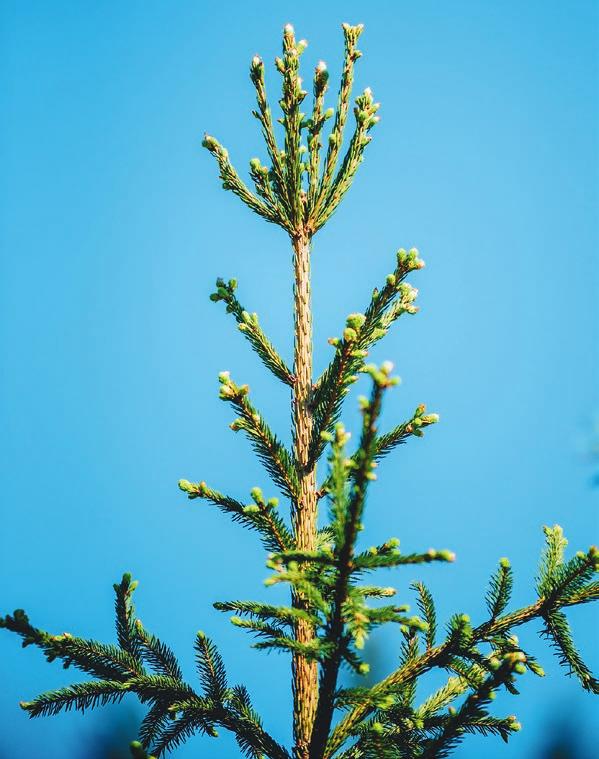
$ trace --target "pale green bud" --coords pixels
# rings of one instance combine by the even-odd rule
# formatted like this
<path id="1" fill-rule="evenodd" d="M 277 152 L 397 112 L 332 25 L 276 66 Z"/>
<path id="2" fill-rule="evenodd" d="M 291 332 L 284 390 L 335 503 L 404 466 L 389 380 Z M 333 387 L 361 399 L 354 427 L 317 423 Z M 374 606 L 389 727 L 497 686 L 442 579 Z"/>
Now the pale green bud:
<path id="1" fill-rule="evenodd" d="M 207 134 L 205 134 L 201 145 L 211 151 L 215 151 L 219 146 L 218 141 L 213 137 Z"/>
<path id="2" fill-rule="evenodd" d="M 358 330 L 362 327 L 365 322 L 366 318 L 364 314 L 360 313 L 353 313 L 347 316 L 346 322 L 346 326 L 350 328 Z"/>

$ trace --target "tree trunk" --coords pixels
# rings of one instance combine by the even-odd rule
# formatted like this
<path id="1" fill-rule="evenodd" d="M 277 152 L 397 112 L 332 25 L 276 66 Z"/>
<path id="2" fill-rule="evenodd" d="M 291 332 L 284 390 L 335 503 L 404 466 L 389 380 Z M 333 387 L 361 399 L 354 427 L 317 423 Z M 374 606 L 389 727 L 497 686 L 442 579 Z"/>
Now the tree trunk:
<path id="1" fill-rule="evenodd" d="M 297 236 L 293 241 L 294 261 L 294 365 L 295 383 L 292 395 L 294 454 L 298 469 L 299 483 L 299 497 L 292 507 L 292 524 L 298 550 L 314 550 L 316 542 L 317 497 L 316 492 L 315 465 L 308 466 L 309 451 L 313 432 L 313 419 L 310 405 L 312 389 L 312 330 L 310 292 L 310 239 L 303 236 Z M 310 739 L 316 711 L 318 694 L 318 680 L 317 663 L 295 653 L 292 659 L 292 673 L 294 708 L 294 735 L 296 759 L 308 759 Z M 295 629 L 295 637 L 298 642 L 309 643 L 314 639 L 314 631 L 309 622 L 297 621 Z M 306 608 L 306 602 L 299 593 L 294 593 L 293 604 L 296 608 Z"/>

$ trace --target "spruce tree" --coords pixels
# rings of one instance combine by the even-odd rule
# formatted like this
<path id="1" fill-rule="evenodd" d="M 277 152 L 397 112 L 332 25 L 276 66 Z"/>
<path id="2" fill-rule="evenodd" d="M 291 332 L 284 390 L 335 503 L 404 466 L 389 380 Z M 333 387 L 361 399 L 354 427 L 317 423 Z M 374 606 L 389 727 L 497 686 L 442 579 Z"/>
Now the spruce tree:
<path id="1" fill-rule="evenodd" d="M 467 614 L 455 613 L 441 629 L 431 593 L 421 581 L 412 586 L 419 614 L 411 615 L 407 604 L 394 602 L 395 589 L 366 583 L 366 575 L 376 569 L 454 560 L 454 554 L 445 549 L 403 553 L 395 537 L 369 549 L 359 546 L 367 496 L 380 460 L 439 420 L 420 405 L 409 418 L 386 432 L 377 427 L 384 397 L 396 383 L 390 363 L 377 366 L 367 362 L 369 352 L 403 314 L 416 314 L 416 291 L 405 279 L 425 266 L 416 249 L 397 251 L 393 270 L 374 291 L 364 311 L 349 314 L 339 338 L 331 339 L 332 359 L 320 378 L 313 377 L 310 260 L 312 239 L 333 214 L 351 184 L 371 138 L 379 107 L 368 88 L 354 100 L 352 135 L 347 135 L 354 67 L 361 54 L 357 46 L 363 27 L 343 24 L 345 51 L 336 107 L 326 106 L 329 77 L 323 62 L 314 69 L 312 110 L 301 110 L 308 94 L 298 73 L 305 40 L 297 41 L 292 26 L 284 27 L 282 55 L 274 61 L 282 78 L 281 123 L 284 140 L 281 144 L 266 95 L 263 60 L 256 56 L 250 63 L 250 79 L 256 91 L 256 111 L 266 148 L 267 164 L 254 157 L 248 166 L 254 190 L 241 179 L 219 141 L 206 134 L 202 145 L 215 157 L 223 185 L 262 218 L 281 227 L 289 236 L 293 257 L 294 361 L 289 368 L 261 328 L 257 315 L 246 310 L 237 297 L 237 281 L 218 279 L 211 300 L 222 303 L 267 369 L 291 391 L 293 448 L 286 448 L 251 401 L 248 385 L 236 383 L 226 371 L 219 376 L 221 397 L 236 413 L 231 429 L 244 432 L 287 506 L 253 488 L 249 504 L 215 490 L 205 482 L 179 481 L 179 487 L 191 499 L 207 500 L 245 528 L 255 530 L 268 554 L 266 585 L 287 584 L 291 601 L 284 607 L 261 601 L 228 600 L 215 603 L 216 609 L 233 613 L 232 623 L 254 635 L 256 649 L 276 649 L 291 657 L 293 745 L 284 747 L 269 734 L 244 685 L 230 685 L 224 663 L 214 642 L 201 631 L 194 638 L 198 682 L 185 680 L 173 650 L 147 630 L 136 615 L 132 598 L 137 584 L 128 573 L 115 585 L 116 643 L 103 643 L 66 634 L 52 634 L 33 626 L 22 609 L 0 620 L 1 626 L 21 636 L 23 646 L 36 645 L 50 662 L 56 659 L 83 672 L 88 679 L 20 704 L 32 718 L 74 709 L 84 711 L 134 694 L 149 708 L 130 751 L 134 757 L 163 756 L 197 732 L 215 738 L 218 727 L 233 732 L 243 756 L 276 759 L 362 759 L 378 757 L 437 759 L 448 756 L 468 734 L 497 735 L 506 741 L 521 728 L 515 716 L 495 716 L 489 709 L 497 690 L 517 693 L 516 680 L 527 672 L 543 677 L 542 665 L 521 647 L 514 629 L 537 619 L 563 667 L 588 691 L 599 693 L 599 685 L 576 649 L 566 614 L 568 607 L 598 599 L 599 583 L 592 579 L 599 566 L 599 551 L 594 547 L 565 559 L 566 540 L 560 526 L 547 527 L 534 598 L 526 607 L 508 611 L 513 578 L 509 560 L 502 557 L 486 591 L 487 615 L 475 624 Z M 343 689 L 338 682 L 342 666 L 364 676 L 369 668 L 361 653 L 372 628 L 395 622 L 401 641 L 401 665 L 377 684 Z M 361 427 L 355 447 L 340 420 L 346 395 L 361 373 L 369 377 L 370 395 L 359 398 Z M 434 669 L 446 672 L 446 681 L 422 700 L 422 678 Z M 329 468 L 318 483 L 315 465 L 326 455 Z M 329 520 L 318 528 L 319 505 Z"/>

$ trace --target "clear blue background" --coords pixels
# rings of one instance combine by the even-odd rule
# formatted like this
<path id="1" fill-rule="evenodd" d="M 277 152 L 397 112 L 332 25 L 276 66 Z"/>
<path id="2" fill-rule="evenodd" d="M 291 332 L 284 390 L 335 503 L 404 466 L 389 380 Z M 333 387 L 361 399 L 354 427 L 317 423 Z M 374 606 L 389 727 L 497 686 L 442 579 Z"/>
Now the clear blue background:
<path id="1" fill-rule="evenodd" d="M 575 550 L 597 540 L 597 500 L 583 443 L 598 402 L 597 57 L 598 7 L 595 2 L 268 2 L 4 2 L 1 7 L 0 146 L 2 409 L 2 609 L 24 607 L 41 627 L 113 640 L 112 584 L 127 569 L 142 581 L 136 602 L 144 624 L 172 644 L 193 679 L 192 637 L 200 626 L 219 641 L 233 680 L 246 682 L 269 728 L 285 741 L 289 734 L 288 661 L 251 651 L 248 639 L 210 606 L 213 599 L 278 597 L 261 586 L 267 572 L 258 542 L 209 506 L 187 501 L 176 485 L 178 478 L 201 479 L 243 500 L 256 483 L 274 495 L 243 439 L 228 430 L 232 410 L 217 400 L 216 374 L 224 368 L 251 385 L 255 401 L 283 437 L 289 426 L 288 395 L 264 371 L 220 306 L 207 300 L 217 275 L 239 277 L 239 298 L 254 311 L 285 356 L 291 357 L 290 248 L 283 232 L 252 216 L 233 196 L 220 190 L 214 164 L 199 144 L 204 129 L 222 139 L 242 173 L 253 154 L 263 156 L 246 68 L 256 51 L 270 61 L 279 50 L 281 26 L 289 20 L 311 42 L 303 60 L 306 80 L 321 57 L 337 77 L 342 50 L 341 21 L 365 22 L 356 86 L 372 86 L 383 116 L 354 187 L 314 247 L 315 362 L 320 371 L 332 355 L 326 338 L 340 333 L 346 313 L 365 309 L 371 289 L 392 269 L 395 249 L 417 245 L 428 267 L 411 279 L 420 290 L 420 315 L 402 321 L 373 357 L 393 359 L 404 384 L 389 397 L 383 425 L 405 418 L 422 400 L 443 417 L 440 425 L 392 455 L 381 469 L 368 506 L 366 545 L 398 534 L 406 551 L 448 546 L 459 555 L 455 566 L 408 568 L 383 580 L 396 584 L 404 601 L 409 582 L 421 576 L 432 585 L 444 616 L 459 610 L 481 619 L 483 590 L 499 556 L 510 555 L 516 571 L 515 604 L 529 602 L 545 523 L 561 522 Z M 1 635 L 3 756 L 54 759 L 88 756 L 109 713 L 29 721 L 16 702 L 80 678 Z M 508 749 L 497 739 L 467 739 L 457 757 L 535 757 L 563 722 L 586 740 L 585 757 L 598 737 L 595 705 L 559 668 L 531 629 L 521 636 L 546 664 L 548 679 L 524 678 L 521 697 L 501 699 L 497 709 L 517 714 L 525 727 Z M 570 614 L 580 647 L 598 669 L 595 610 L 584 607 Z M 395 663 L 400 640 L 392 629 L 374 639 L 375 671 L 382 677 Z M 235 757 L 231 738 L 191 741 L 177 756 Z M 347 424 L 356 423 L 353 399 L 347 407 Z M 279 76 L 269 70 L 273 103 Z"/>

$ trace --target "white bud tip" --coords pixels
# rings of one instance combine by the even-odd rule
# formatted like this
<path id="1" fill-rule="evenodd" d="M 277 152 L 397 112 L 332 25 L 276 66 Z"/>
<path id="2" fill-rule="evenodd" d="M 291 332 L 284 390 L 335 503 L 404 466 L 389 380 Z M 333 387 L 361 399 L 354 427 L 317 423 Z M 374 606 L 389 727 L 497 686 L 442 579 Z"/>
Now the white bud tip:
<path id="1" fill-rule="evenodd" d="M 284 28 L 284 32 L 289 35 L 294 33 L 294 27 L 289 23 L 287 24 L 286 24 Z"/>
<path id="2" fill-rule="evenodd" d="M 257 66 L 261 64 L 262 62 L 262 60 L 259 55 L 255 55 L 252 60 L 252 64 L 253 66 Z"/>
<path id="3" fill-rule="evenodd" d="M 319 72 L 323 72 L 327 70 L 327 66 L 325 62 L 323 61 L 319 61 L 315 69 Z"/>
<path id="4" fill-rule="evenodd" d="M 393 363 L 390 361 L 384 361 L 381 367 L 384 373 L 388 374 L 392 371 L 393 367 Z"/>
<path id="5" fill-rule="evenodd" d="M 370 87 L 367 87 L 364 91 L 364 95 L 369 96 L 373 95 L 372 94 L 372 91 Z"/>

